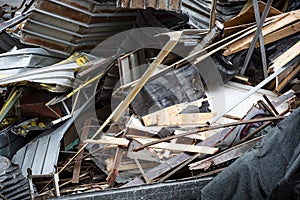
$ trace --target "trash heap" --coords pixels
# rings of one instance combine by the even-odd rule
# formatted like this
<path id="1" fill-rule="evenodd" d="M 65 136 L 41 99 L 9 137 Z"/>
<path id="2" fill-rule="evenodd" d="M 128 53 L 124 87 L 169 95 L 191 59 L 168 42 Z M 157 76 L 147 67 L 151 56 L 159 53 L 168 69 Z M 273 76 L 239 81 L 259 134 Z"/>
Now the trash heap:
<path id="1" fill-rule="evenodd" d="M 300 129 L 300 41 L 300 1 L 214 0 L 207 1 L 197 0 L 150 1 L 130 0 L 21 0 L 1 2 L 0 9 L 1 24 L 0 28 L 0 166 L 0 194 L 2 199 L 93 199 L 97 197 L 113 199 L 185 199 L 230 199 L 299 198 L 298 162 Z"/>

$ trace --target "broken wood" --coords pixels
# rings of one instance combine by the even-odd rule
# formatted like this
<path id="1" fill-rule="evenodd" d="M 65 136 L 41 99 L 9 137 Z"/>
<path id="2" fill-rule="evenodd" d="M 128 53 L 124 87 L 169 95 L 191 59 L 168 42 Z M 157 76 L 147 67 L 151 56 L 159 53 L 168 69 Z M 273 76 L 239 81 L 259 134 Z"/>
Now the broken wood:
<path id="1" fill-rule="evenodd" d="M 282 28 L 288 24 L 292 23 L 298 20 L 298 16 L 300 12 L 299 10 L 295 11 L 294 11 L 280 15 L 270 24 L 266 26 L 262 29 L 263 36 L 264 36 Z M 226 49 L 223 54 L 225 56 L 232 55 L 230 54 L 236 53 L 242 50 L 249 48 L 251 43 L 253 40 L 253 38 L 254 34 L 252 33 L 241 39 L 227 46 Z"/>
<path id="2" fill-rule="evenodd" d="M 127 108 L 131 102 L 149 79 L 154 72 L 167 55 L 171 52 L 171 50 L 175 47 L 181 36 L 181 32 L 174 32 L 169 34 L 170 38 L 171 39 L 167 42 L 158 55 L 143 75 L 138 81 L 137 85 L 132 89 L 126 97 L 112 113 L 107 119 L 93 135 L 90 139 L 95 139 L 103 130 L 110 122 L 114 122 L 118 120 Z M 61 169 L 58 173 L 60 173 L 78 156 L 80 152 L 84 150 L 87 145 L 87 142 Z"/>
<path id="3" fill-rule="evenodd" d="M 281 119 L 285 119 L 284 118 L 283 116 L 279 116 L 275 117 L 268 117 L 256 119 L 247 120 L 243 121 L 236 122 L 220 125 L 205 127 L 198 129 L 190 131 L 177 135 L 171 136 L 154 141 L 148 143 L 134 149 L 132 150 L 134 151 L 138 151 L 155 144 L 157 144 L 161 142 L 165 142 L 173 139 L 196 133 L 205 131 L 223 128 L 227 127 L 240 125 L 245 124 L 255 123 L 257 122 L 272 121 Z"/>
<path id="4" fill-rule="evenodd" d="M 124 138 L 118 138 L 107 136 L 102 135 L 100 139 L 92 140 L 93 139 L 88 139 L 84 141 L 84 143 L 95 144 L 102 144 L 115 145 L 119 146 L 128 147 L 130 141 Z"/>
<path id="5" fill-rule="evenodd" d="M 256 143 L 261 140 L 264 136 L 260 136 L 249 141 L 238 145 L 228 149 L 218 154 L 203 160 L 193 163 L 189 165 L 191 171 L 192 170 L 207 169 L 213 165 L 216 165 L 227 162 L 231 160 L 235 159 L 239 157 L 248 151 L 255 146 Z"/>
<path id="6" fill-rule="evenodd" d="M 197 158 L 203 156 L 203 154 L 197 154 L 193 156 L 189 154 L 182 152 L 179 154 L 169 159 L 168 160 L 168 161 L 161 164 L 156 167 L 153 168 L 146 172 L 146 174 L 150 181 L 151 181 L 159 177 L 169 171 L 173 170 L 168 174 L 171 175 L 175 173 L 183 167 L 185 166 Z M 229 130 L 229 128 L 225 128 L 224 130 L 218 132 L 204 141 L 198 143 L 197 145 L 214 147 L 212 146 L 214 146 L 226 136 Z M 137 177 L 137 178 L 124 185 L 124 187 L 132 186 L 137 185 L 143 184 L 144 182 L 141 178 Z"/>
<path id="7" fill-rule="evenodd" d="M 76 157 L 73 171 L 72 183 L 79 183 L 79 179 L 81 168 L 82 161 L 83 157 L 84 151 L 80 151 L 82 152 Z M 88 119 L 84 124 L 84 128 L 80 136 L 80 143 L 78 147 L 79 150 L 84 144 L 84 142 L 83 142 L 88 136 L 89 131 L 90 129 L 89 127 L 91 123 L 91 119 Z"/>
<path id="8" fill-rule="evenodd" d="M 289 75 L 285 77 L 283 81 L 280 82 L 278 86 L 274 89 L 274 92 L 278 93 L 279 92 L 289 83 L 289 81 L 293 79 L 300 71 L 300 65 L 299 65 L 294 69 L 293 70 L 293 71 L 288 74 Z"/>
<path id="9" fill-rule="evenodd" d="M 277 41 L 281 39 L 292 35 L 299 32 L 300 30 L 300 22 L 297 22 L 297 23 L 290 25 L 277 31 L 271 33 L 265 36 L 264 37 L 264 44 L 269 44 L 273 42 Z M 257 47 L 259 47 L 258 43 L 256 46 Z"/>
<path id="10" fill-rule="evenodd" d="M 218 148 L 214 148 L 202 146 L 188 145 L 184 144 L 170 143 L 164 142 L 160 142 L 160 143 L 149 146 L 151 148 L 164 149 L 182 152 L 203 153 L 201 154 L 213 154 L 217 152 L 218 150 Z M 150 142 L 154 142 L 158 140 L 156 139 L 149 139 L 135 138 L 135 140 L 144 145 Z"/>
<path id="11" fill-rule="evenodd" d="M 155 112 L 145 116 L 141 118 L 146 126 L 156 125 L 161 126 L 169 126 L 196 125 L 204 125 L 216 115 L 216 113 L 197 113 L 183 114 L 179 114 L 182 110 L 186 109 L 189 106 L 194 106 L 201 107 L 202 103 L 203 102 L 209 100 L 207 99 L 200 99 L 198 100 L 193 102 L 187 103 L 177 104 L 161 110 Z"/>
<path id="12" fill-rule="evenodd" d="M 279 70 L 281 68 L 287 64 L 300 54 L 300 41 L 298 42 L 282 54 L 274 60 L 272 65 L 270 66 L 268 71 L 271 72 L 275 72 Z"/>

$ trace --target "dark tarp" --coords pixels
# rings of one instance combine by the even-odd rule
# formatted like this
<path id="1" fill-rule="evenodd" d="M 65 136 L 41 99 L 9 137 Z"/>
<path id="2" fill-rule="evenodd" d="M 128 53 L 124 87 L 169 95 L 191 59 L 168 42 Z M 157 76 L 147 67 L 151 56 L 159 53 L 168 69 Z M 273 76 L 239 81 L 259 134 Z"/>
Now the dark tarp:
<path id="1" fill-rule="evenodd" d="M 260 144 L 258 144 L 256 148 L 247 153 L 237 160 L 230 166 L 212 180 L 201 192 L 201 199 L 257 199 L 299 199 L 299 194 L 300 190 L 298 185 L 300 180 L 299 176 L 300 168 L 300 107 L 288 117 L 273 128 L 270 129 Z"/>

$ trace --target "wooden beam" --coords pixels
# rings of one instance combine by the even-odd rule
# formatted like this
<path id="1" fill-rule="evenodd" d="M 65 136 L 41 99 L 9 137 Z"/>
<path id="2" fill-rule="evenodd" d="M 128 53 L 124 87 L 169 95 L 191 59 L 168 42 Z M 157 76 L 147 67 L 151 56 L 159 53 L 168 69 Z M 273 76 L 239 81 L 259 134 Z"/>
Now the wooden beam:
<path id="1" fill-rule="evenodd" d="M 280 82 L 278 86 L 275 88 L 274 92 L 278 93 L 279 92 L 288 84 L 290 80 L 294 78 L 300 71 L 300 65 L 299 65 L 294 69 L 293 70 L 291 73 L 290 72 L 286 78 L 284 78 L 284 80 Z"/>
<path id="2" fill-rule="evenodd" d="M 178 114 L 189 106 L 194 106 L 201 107 L 203 102 L 204 102 L 210 99 L 207 98 L 203 99 L 199 99 L 195 101 L 187 103 L 176 104 L 158 111 L 154 112 L 143 117 L 142 116 L 143 123 L 144 121 L 145 126 L 157 125 L 158 123 L 158 117 L 161 118 L 164 116 L 168 117 L 169 115 Z"/>
<path id="3" fill-rule="evenodd" d="M 151 148 L 155 148 L 160 149 L 177 151 L 182 152 L 202 153 L 205 154 L 213 154 L 217 152 L 218 150 L 218 148 L 208 147 L 204 146 L 200 146 L 181 144 L 171 143 L 163 142 L 162 142 L 157 144 L 149 146 Z M 135 140 L 142 144 L 147 144 L 148 142 L 157 141 L 157 139 L 151 139 L 135 138 Z"/>
<path id="4" fill-rule="evenodd" d="M 168 114 L 158 115 L 157 118 L 157 125 L 160 126 L 176 126 L 195 125 L 206 125 L 208 121 L 212 119 L 215 115 L 216 117 L 216 113 L 190 113 L 186 114 Z"/>
<path id="5" fill-rule="evenodd" d="M 178 135 L 175 135 L 160 139 L 156 140 L 157 141 L 152 141 L 139 147 L 133 149 L 133 151 L 138 151 L 143 149 L 149 146 L 151 146 L 158 143 L 169 141 L 173 139 L 182 137 L 196 133 L 212 130 L 223 128 L 240 125 L 245 124 L 255 123 L 259 122 L 270 121 L 275 121 L 286 118 L 282 116 L 278 116 L 276 117 L 268 117 L 256 119 L 247 120 L 235 122 L 219 125 L 212 126 L 208 127 L 202 127 L 202 128 L 189 131 L 186 132 Z"/>
<path id="6" fill-rule="evenodd" d="M 83 159 L 83 155 L 84 151 L 80 151 L 82 152 L 76 157 L 74 166 L 72 179 L 72 183 L 79 183 L 79 179 L 80 175 L 82 161 Z M 88 136 L 89 131 L 90 129 L 89 127 L 91 123 L 91 119 L 88 119 L 84 124 L 84 128 L 81 133 L 80 138 L 80 143 L 78 147 L 79 150 L 84 144 L 84 142 L 83 142 Z"/>
<path id="7" fill-rule="evenodd" d="M 216 12 L 217 4 L 217 0 L 212 0 L 211 2 L 210 17 L 209 27 L 210 31 L 215 25 L 216 19 Z"/>
<path id="8" fill-rule="evenodd" d="M 289 13 L 285 13 L 281 15 L 272 23 L 266 26 L 262 29 L 262 32 L 263 36 L 264 36 L 282 28 L 283 27 L 296 21 L 299 19 L 298 16 L 298 12 L 300 12 L 300 10 L 296 10 L 298 11 L 293 11 Z M 252 33 L 243 38 L 227 46 L 226 49 L 223 54 L 225 56 L 232 55 L 230 54 L 236 53 L 242 50 L 249 48 L 254 36 L 254 33 Z"/>
<path id="9" fill-rule="evenodd" d="M 93 140 L 92 139 L 88 139 L 84 141 L 84 143 L 93 144 L 102 144 L 117 145 L 119 146 L 128 147 L 130 141 L 124 138 L 118 138 L 107 136 L 103 136 L 99 139 Z"/>
<path id="10" fill-rule="evenodd" d="M 300 54 L 300 41 L 298 41 L 298 42 L 282 54 L 274 60 L 272 65 L 269 68 L 269 72 L 275 72 L 279 70 L 281 68 L 287 64 L 297 56 Z"/>
<path id="11" fill-rule="evenodd" d="M 277 41 L 281 39 L 289 36 L 299 32 L 300 30 L 300 22 L 298 22 L 296 23 L 279 30 L 269 34 L 264 37 L 264 43 L 265 45 Z M 259 47 L 259 44 L 257 44 L 256 47 Z"/>
<path id="12" fill-rule="evenodd" d="M 249 151 L 249 149 L 253 148 L 253 147 L 258 141 L 262 140 L 264 136 L 260 136 L 244 143 L 238 145 L 230 148 L 218 154 L 203 160 L 193 163 L 189 165 L 190 170 L 207 169 L 211 166 L 213 165 L 217 165 L 237 158 L 244 154 L 245 152 Z"/>

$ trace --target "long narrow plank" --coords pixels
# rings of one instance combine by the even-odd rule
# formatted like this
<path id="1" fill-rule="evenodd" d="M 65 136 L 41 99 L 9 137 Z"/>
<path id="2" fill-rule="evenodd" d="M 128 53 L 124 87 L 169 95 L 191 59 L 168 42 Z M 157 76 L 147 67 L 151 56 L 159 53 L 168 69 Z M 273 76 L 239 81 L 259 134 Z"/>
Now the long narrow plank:
<path id="1" fill-rule="evenodd" d="M 201 107 L 202 103 L 208 100 L 208 98 L 204 98 L 206 99 L 200 99 L 192 102 L 186 103 L 176 104 L 158 111 L 151 113 L 142 117 L 142 119 L 146 127 L 147 126 L 156 125 L 157 123 L 157 118 L 158 116 L 174 114 L 178 114 L 189 106 L 194 106 Z"/>
<path id="2" fill-rule="evenodd" d="M 72 183 L 79 183 L 79 180 L 81 168 L 83 156 L 84 152 L 82 150 L 81 153 L 76 157 L 74 166 L 72 179 Z M 89 119 L 85 122 L 84 126 L 84 130 L 83 128 L 81 135 L 80 136 L 80 143 L 78 147 L 79 150 L 84 144 L 83 142 L 88 136 L 88 134 L 90 129 L 89 127 L 91 123 L 91 119 Z"/>
<path id="3" fill-rule="evenodd" d="M 298 41 L 298 42 L 286 51 L 273 61 L 273 63 L 269 68 L 269 72 L 276 72 L 291 61 L 297 56 L 300 54 L 300 41 Z"/>
<path id="4" fill-rule="evenodd" d="M 216 113 L 189 113 L 187 114 L 180 114 L 158 115 L 157 118 L 157 125 L 160 126 L 176 126 L 195 125 L 204 125 L 208 123 L 215 115 L 216 117 Z"/>
<path id="5" fill-rule="evenodd" d="M 287 77 L 282 81 L 281 82 L 275 89 L 274 92 L 278 93 L 279 92 L 287 85 L 289 81 L 297 75 L 300 71 L 300 65 L 299 65 L 290 73 L 289 73 Z"/>
<path id="6" fill-rule="evenodd" d="M 102 136 L 101 138 L 96 140 L 88 139 L 84 141 L 84 143 L 93 144 L 102 144 L 117 145 L 121 146 L 128 147 L 130 141 L 124 138 L 118 138 L 106 136 Z"/>
<path id="7" fill-rule="evenodd" d="M 151 181 L 171 170 L 175 168 L 185 162 L 189 160 L 192 156 L 189 154 L 183 152 L 169 159 L 168 160 L 168 161 L 161 164 L 156 167 L 153 168 L 146 172 L 146 175 L 150 181 Z M 214 146 L 226 136 L 230 128 L 226 128 L 207 139 L 197 144 L 197 145 L 208 146 Z M 143 184 L 144 180 L 138 177 L 123 186 L 121 187 L 126 187 Z"/>
<path id="8" fill-rule="evenodd" d="M 203 146 L 199 146 L 182 144 L 162 142 L 162 143 L 157 144 L 149 146 L 151 148 L 155 148 L 160 149 L 177 151 L 184 152 L 200 153 L 205 154 L 213 154 L 217 152 L 219 148 L 215 148 Z M 137 141 L 142 144 L 145 144 L 152 141 L 156 141 L 156 139 L 152 139 L 136 138 Z"/>
<path id="9" fill-rule="evenodd" d="M 281 39 L 289 36 L 299 32 L 300 30 L 300 22 L 299 22 L 297 23 L 296 23 L 284 28 L 277 31 L 269 34 L 264 37 L 264 45 L 269 44 L 275 41 L 277 41 Z M 258 43 L 256 46 L 257 47 L 259 47 Z"/>
<path id="10" fill-rule="evenodd" d="M 267 26 L 263 28 L 262 32 L 264 36 L 277 30 L 281 28 L 298 20 L 297 16 L 297 12 L 300 12 L 299 10 L 297 11 L 295 11 L 288 13 L 283 14 L 281 17 L 276 19 L 275 22 L 274 22 Z M 244 38 L 229 45 L 227 47 L 223 54 L 225 56 L 232 55 L 230 54 L 236 53 L 242 50 L 249 48 L 254 36 L 254 34 L 250 34 Z"/>

